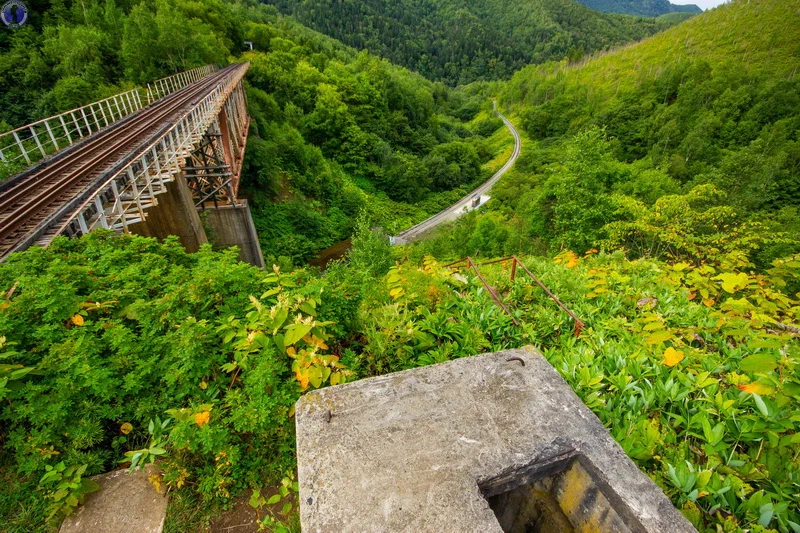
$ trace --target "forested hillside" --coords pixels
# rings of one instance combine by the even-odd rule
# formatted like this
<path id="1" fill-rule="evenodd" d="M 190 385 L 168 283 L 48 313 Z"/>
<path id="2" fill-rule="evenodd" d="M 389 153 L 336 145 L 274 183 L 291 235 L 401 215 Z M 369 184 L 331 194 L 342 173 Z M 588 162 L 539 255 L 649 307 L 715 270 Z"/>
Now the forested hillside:
<path id="1" fill-rule="evenodd" d="M 205 64 L 249 60 L 248 95 L 253 126 L 248 144 L 242 194 L 249 196 L 262 248 L 268 254 L 300 265 L 318 251 L 350 236 L 356 215 L 365 207 L 373 220 L 391 232 L 418 221 L 443 207 L 487 176 L 481 166 L 502 150 L 502 133 L 487 141 L 501 125 L 489 119 L 490 102 L 485 98 L 453 90 L 363 52 L 359 52 L 278 14 L 275 8 L 254 2 L 184 1 L 132 2 L 119 5 L 112 0 L 44 5 L 27 26 L 0 34 L 0 131 L 72 108 L 177 71 Z M 242 55 L 245 40 L 254 43 L 254 51 Z"/>
<path id="2" fill-rule="evenodd" d="M 670 3 L 669 0 L 576 0 L 580 3 L 597 11 L 652 17 L 656 17 L 670 13 L 700 13 L 703 11 L 699 7 L 693 4 L 680 5 Z"/>
<path id="3" fill-rule="evenodd" d="M 309 389 L 534 343 L 642 470 L 651 477 L 701 533 L 800 533 L 800 432 L 800 0 L 736 0 L 637 44 L 579 59 L 580 53 L 652 33 L 658 22 L 596 13 L 578 5 L 554 0 L 520 5 L 425 3 L 421 19 L 402 18 L 399 4 L 300 3 L 296 8 L 342 32 L 414 60 L 443 81 L 493 79 L 528 61 L 555 60 L 523 68 L 508 82 L 478 82 L 457 90 L 343 44 L 251 0 L 86 1 L 34 5 L 28 27 L 0 33 L 0 115 L 4 129 L 176 71 L 211 62 L 251 61 L 246 87 L 251 121 L 243 181 L 270 270 L 239 263 L 234 249 L 186 253 L 174 238 L 163 241 L 102 231 L 14 254 L 0 268 L 0 529 L 12 533 L 49 533 L 95 489 L 89 475 L 159 461 L 150 483 L 170 491 L 166 533 L 203 532 L 236 502 L 250 502 L 268 532 L 298 532 L 293 403 Z M 522 156 L 491 192 L 492 200 L 437 235 L 408 247 L 392 248 L 376 224 L 393 232 L 449 204 L 506 159 L 511 139 L 491 110 L 491 94 L 523 133 Z M 479 262 L 514 254 L 586 324 L 580 330 L 534 282 L 504 261 L 480 267 L 485 280 L 506 301 L 508 312 L 498 306 L 475 273 L 444 266 L 468 254 Z M 353 234 L 353 250 L 326 270 L 300 266 L 319 249 Z M 245 39 L 256 49 L 242 53 Z"/>
<path id="4" fill-rule="evenodd" d="M 570 0 L 543 0 L 531 1 L 509 0 L 434 0 L 386 2 L 382 0 L 305 0 L 298 2 L 286 0 L 268 0 L 285 13 L 289 13 L 303 23 L 356 48 L 365 49 L 418 72 L 431 79 L 444 81 L 452 85 L 481 80 L 505 79 L 524 65 L 567 57 L 578 59 L 586 52 L 601 50 L 642 38 L 666 27 L 669 22 L 596 12 Z"/>
<path id="5" fill-rule="evenodd" d="M 582 253 L 592 248 L 625 246 L 631 256 L 651 255 L 700 261 L 709 259 L 696 249 L 699 243 L 713 244 L 717 253 L 743 246 L 756 264 L 767 265 L 775 258 L 798 249 L 800 192 L 800 78 L 797 74 L 800 66 L 800 1 L 749 1 L 734 2 L 698 16 L 645 42 L 575 65 L 556 63 L 524 68 L 501 91 L 501 105 L 515 113 L 529 140 L 514 173 L 495 188 L 494 225 L 504 228 L 506 238 L 542 252 L 566 248 Z M 490 253 L 502 253 L 502 239 L 493 239 Z M 460 247 L 459 253 L 475 253 L 475 249 Z"/>

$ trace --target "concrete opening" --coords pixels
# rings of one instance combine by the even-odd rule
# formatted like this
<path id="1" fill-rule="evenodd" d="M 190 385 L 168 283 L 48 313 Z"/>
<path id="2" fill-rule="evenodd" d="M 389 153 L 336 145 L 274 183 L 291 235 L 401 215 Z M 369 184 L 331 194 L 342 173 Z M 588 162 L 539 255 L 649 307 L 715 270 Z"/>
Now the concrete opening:
<path id="1" fill-rule="evenodd" d="M 641 530 L 639 525 L 627 523 L 623 516 L 627 514 L 624 509 L 618 509 L 612 502 L 622 505 L 617 496 L 607 487 L 603 488 L 591 472 L 595 469 L 577 454 L 566 454 L 541 462 L 502 474 L 479 485 L 504 533 L 574 533 L 588 531 L 601 531 L 609 533 L 630 533 Z"/>
<path id="2" fill-rule="evenodd" d="M 567 531 L 653 533 L 698 533 L 652 480 L 637 467 L 594 414 L 581 401 L 546 359 L 531 347 L 464 358 L 316 390 L 303 395 L 296 405 L 300 514 L 303 531 L 349 533 L 372 531 L 399 533 L 442 532 Z M 539 526 L 536 516 L 523 514 L 523 504 L 536 499 L 528 497 L 534 489 L 547 495 L 552 523 L 566 525 L 562 528 Z"/>

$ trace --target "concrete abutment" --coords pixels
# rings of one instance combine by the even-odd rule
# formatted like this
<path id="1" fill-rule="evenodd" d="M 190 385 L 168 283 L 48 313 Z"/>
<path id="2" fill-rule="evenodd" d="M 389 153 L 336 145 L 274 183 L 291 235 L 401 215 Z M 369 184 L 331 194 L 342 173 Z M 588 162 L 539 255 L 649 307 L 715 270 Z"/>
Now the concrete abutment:
<path id="1" fill-rule="evenodd" d="M 227 248 L 234 246 L 239 247 L 239 260 L 264 268 L 265 264 L 247 200 L 239 200 L 238 205 L 207 206 L 203 211 L 197 209 L 186 181 L 182 175 L 177 175 L 174 181 L 167 184 L 167 192 L 158 196 L 158 205 L 147 209 L 145 221 L 130 225 L 130 233 L 162 240 L 171 235 L 177 236 L 185 249 L 191 253 L 197 252 L 202 244 L 210 243 L 217 247 Z"/>
<path id="2" fill-rule="evenodd" d="M 195 207 L 191 192 L 182 174 L 178 174 L 173 181 L 167 184 L 165 193 L 158 196 L 158 204 L 148 209 L 144 220 L 130 226 L 131 232 L 138 235 L 157 238 L 161 240 L 171 235 L 177 236 L 185 249 L 191 253 L 198 251 L 201 245 L 209 242 L 201 220 Z"/>
<path id="3" fill-rule="evenodd" d="M 239 206 L 224 205 L 214 208 L 208 208 L 200 212 L 205 219 L 207 226 L 210 230 L 208 236 L 214 246 L 226 248 L 236 245 L 239 249 L 239 259 L 250 264 L 264 268 L 265 264 L 252 216 L 246 200 L 240 200 Z"/>

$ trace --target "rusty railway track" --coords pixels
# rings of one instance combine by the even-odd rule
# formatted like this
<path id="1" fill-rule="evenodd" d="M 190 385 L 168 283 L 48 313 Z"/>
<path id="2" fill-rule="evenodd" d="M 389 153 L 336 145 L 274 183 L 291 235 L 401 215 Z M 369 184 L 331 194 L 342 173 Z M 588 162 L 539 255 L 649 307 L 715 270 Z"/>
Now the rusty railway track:
<path id="1" fill-rule="evenodd" d="M 0 257 L 5 257 L 23 240 L 54 215 L 62 204 L 96 183 L 97 178 L 119 161 L 137 150 L 167 126 L 184 110 L 201 98 L 238 65 L 232 65 L 160 99 L 123 120 L 107 126 L 61 153 L 55 155 L 30 169 L 0 185 Z"/>

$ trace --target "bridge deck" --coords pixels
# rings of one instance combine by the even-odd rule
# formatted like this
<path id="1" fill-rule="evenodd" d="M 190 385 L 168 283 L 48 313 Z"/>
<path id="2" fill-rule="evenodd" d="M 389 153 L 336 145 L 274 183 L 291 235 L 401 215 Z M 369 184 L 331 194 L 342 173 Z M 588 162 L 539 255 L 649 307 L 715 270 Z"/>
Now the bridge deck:
<path id="1" fill-rule="evenodd" d="M 247 68 L 237 64 L 223 69 L 156 101 L 122 120 L 112 124 L 57 154 L 0 184 L 0 258 L 28 246 L 57 225 L 70 209 L 72 200 L 102 185 L 107 176 L 139 154 L 148 144 L 185 115 L 202 99 L 236 69 Z"/>

